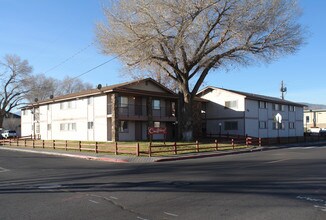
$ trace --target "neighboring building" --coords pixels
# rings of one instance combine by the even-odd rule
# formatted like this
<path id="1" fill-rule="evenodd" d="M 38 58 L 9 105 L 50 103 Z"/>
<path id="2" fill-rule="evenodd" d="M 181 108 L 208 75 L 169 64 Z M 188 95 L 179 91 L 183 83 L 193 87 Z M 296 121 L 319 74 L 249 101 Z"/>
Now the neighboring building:
<path id="1" fill-rule="evenodd" d="M 18 136 L 20 136 L 21 132 L 21 116 L 17 114 L 11 113 L 7 113 L 4 119 L 2 127 L 2 130 L 15 130 Z"/>
<path id="2" fill-rule="evenodd" d="M 305 131 L 307 131 L 307 129 L 315 127 L 322 128 L 326 128 L 326 109 L 318 109 L 314 110 L 304 110 L 304 122 Z"/>
<path id="3" fill-rule="evenodd" d="M 22 131 L 22 136 L 32 135 L 39 138 L 46 140 L 54 139 L 59 140 L 77 140 L 100 141 L 118 141 L 141 140 L 147 140 L 148 136 L 147 131 L 149 127 L 165 127 L 168 131 L 166 139 L 174 139 L 176 136 L 176 126 L 177 95 L 162 85 L 151 79 L 145 79 L 136 81 L 105 87 L 57 97 L 29 105 L 22 109 L 22 117 L 21 121 Z M 155 134 L 152 139 L 163 139 L 165 135 L 159 134 Z"/>
<path id="4" fill-rule="evenodd" d="M 207 87 L 198 93 L 198 97 L 211 101 L 206 104 L 205 116 L 203 124 L 207 127 L 203 129 L 207 134 L 220 135 L 227 135 L 225 134 L 248 136 L 265 138 L 270 137 L 278 137 L 303 136 L 304 132 L 303 125 L 303 109 L 304 105 L 276 98 L 254 94 L 230 90 L 212 87 Z M 275 117 L 277 114 L 281 115 L 282 119 L 280 124 L 276 122 Z"/>

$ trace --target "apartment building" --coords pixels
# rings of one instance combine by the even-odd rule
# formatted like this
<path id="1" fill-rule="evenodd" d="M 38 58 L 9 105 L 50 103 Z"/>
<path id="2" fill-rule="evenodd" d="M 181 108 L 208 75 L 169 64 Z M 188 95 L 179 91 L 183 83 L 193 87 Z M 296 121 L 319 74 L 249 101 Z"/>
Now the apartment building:
<path id="1" fill-rule="evenodd" d="M 297 103 L 277 98 L 255 94 L 213 87 L 206 87 L 198 93 L 198 96 L 209 101 L 206 105 L 205 116 L 203 119 L 203 126 L 207 125 L 204 129 L 207 134 L 222 135 L 226 135 L 226 134 L 266 138 L 273 137 L 280 137 L 303 136 L 304 132 L 303 125 L 303 109 L 304 105 Z"/>
<path id="2" fill-rule="evenodd" d="M 77 93 L 56 97 L 29 105 L 23 108 L 22 107 L 21 122 L 22 137 L 30 135 L 46 140 L 76 140 L 99 141 L 115 141 L 148 140 L 148 127 L 155 127 L 166 128 L 167 134 L 154 134 L 152 139 L 175 139 L 177 130 L 176 127 L 177 95 L 173 92 L 152 79 L 151 78 L 140 80 L 104 87 L 98 86 L 98 88 Z"/>

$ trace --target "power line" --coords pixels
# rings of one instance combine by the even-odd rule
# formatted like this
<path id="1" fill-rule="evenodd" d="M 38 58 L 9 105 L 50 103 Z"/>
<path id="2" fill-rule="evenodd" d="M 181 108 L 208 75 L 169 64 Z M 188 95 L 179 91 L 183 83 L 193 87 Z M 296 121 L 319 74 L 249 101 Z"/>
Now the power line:
<path id="1" fill-rule="evenodd" d="M 69 57 L 62 61 L 56 65 L 50 68 L 46 71 L 44 72 L 45 74 L 56 69 L 66 63 L 70 60 L 77 56 L 78 55 L 83 52 L 87 49 L 93 45 L 94 45 L 95 42 L 93 42 L 89 44 L 85 47 L 81 49 Z"/>
<path id="2" fill-rule="evenodd" d="M 129 47 L 128 49 L 121 53 L 106 61 L 90 69 L 85 72 L 78 75 L 72 78 L 73 79 L 75 79 L 87 74 L 88 73 L 110 62 L 118 58 L 129 51 L 132 47 Z M 160 33 L 159 33 L 155 36 L 153 36 L 149 38 L 135 46 L 136 47 L 140 46 L 150 40 L 157 36 L 158 34 L 162 34 L 167 31 L 175 27 L 176 27 L 177 23 L 175 25 L 171 26 L 164 30 Z M 217 4 L 217 2 L 215 2 L 202 9 L 203 10 L 205 10 Z M 189 17 L 188 20 L 190 19 Z"/>

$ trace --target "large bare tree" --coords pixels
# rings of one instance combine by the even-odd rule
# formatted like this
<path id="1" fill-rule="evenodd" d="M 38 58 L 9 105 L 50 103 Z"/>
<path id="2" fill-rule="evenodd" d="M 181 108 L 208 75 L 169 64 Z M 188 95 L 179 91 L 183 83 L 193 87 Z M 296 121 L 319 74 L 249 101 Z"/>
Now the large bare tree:
<path id="1" fill-rule="evenodd" d="M 0 62 L 0 128 L 2 127 L 4 118 L 8 113 L 16 107 L 20 105 L 24 99 L 25 95 L 28 91 L 24 86 L 24 82 L 31 72 L 33 68 L 29 64 L 27 60 L 21 60 L 21 58 L 15 55 L 6 55 Z"/>
<path id="2" fill-rule="evenodd" d="M 25 88 L 27 88 L 28 92 L 25 97 L 29 102 L 34 102 L 36 98 L 39 102 L 40 101 L 51 98 L 49 96 L 57 96 L 69 94 L 93 88 L 93 86 L 89 83 L 84 82 L 78 78 L 77 79 L 66 76 L 63 80 L 59 80 L 52 77 L 41 74 L 35 74 L 37 75 L 32 75 L 28 77 L 25 81 Z"/>
<path id="3" fill-rule="evenodd" d="M 241 65 L 250 65 L 259 62 L 270 62 L 282 56 L 296 52 L 303 43 L 304 39 L 303 29 L 297 20 L 300 14 L 300 9 L 296 0 L 120 0 L 113 1 L 104 10 L 106 21 L 97 25 L 97 38 L 103 53 L 117 56 L 130 67 L 146 71 L 156 69 L 177 83 L 183 98 L 181 117 L 181 124 L 183 131 L 183 139 L 188 140 L 192 138 L 192 104 L 197 93 L 205 78 L 210 71 Z"/>

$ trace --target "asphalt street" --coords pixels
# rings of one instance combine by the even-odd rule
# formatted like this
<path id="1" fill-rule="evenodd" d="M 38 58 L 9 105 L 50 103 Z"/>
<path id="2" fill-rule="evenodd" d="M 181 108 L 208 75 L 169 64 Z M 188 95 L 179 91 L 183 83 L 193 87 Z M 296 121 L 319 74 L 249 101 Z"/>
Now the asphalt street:
<path id="1" fill-rule="evenodd" d="M 326 219 L 326 146 L 308 146 L 225 156 L 159 163 L 134 164 L 110 163 L 44 155 L 0 150 L 0 219 L 149 219 L 264 219 Z"/>

